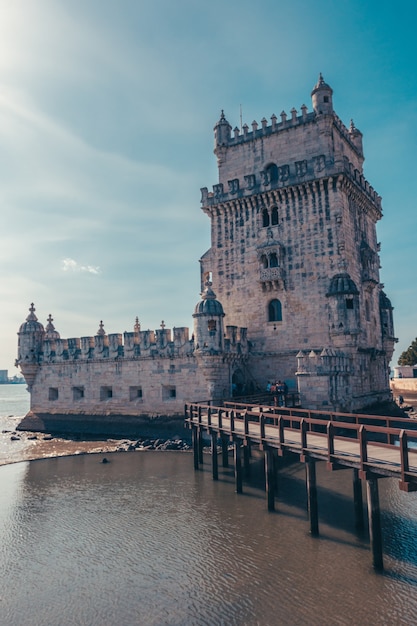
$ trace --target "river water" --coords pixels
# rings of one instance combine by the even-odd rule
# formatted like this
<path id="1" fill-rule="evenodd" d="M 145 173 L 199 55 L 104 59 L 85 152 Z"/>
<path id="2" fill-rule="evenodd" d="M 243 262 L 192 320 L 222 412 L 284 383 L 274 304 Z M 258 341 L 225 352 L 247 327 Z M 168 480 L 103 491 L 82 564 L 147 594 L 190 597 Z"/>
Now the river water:
<path id="1" fill-rule="evenodd" d="M 322 463 L 317 467 L 320 538 L 309 536 L 306 508 L 304 467 L 299 462 L 281 469 L 277 512 L 268 514 L 259 471 L 260 462 L 253 458 L 253 484 L 244 483 L 243 495 L 234 492 L 233 468 L 219 468 L 219 482 L 212 482 L 210 456 L 206 454 L 203 469 L 195 473 L 191 453 L 138 451 L 106 455 L 110 462 L 103 465 L 100 454 L 25 462 L 0 467 L 0 625 L 27 626 L 234 625 L 413 625 L 417 623 L 417 494 L 400 493 L 397 482 L 391 479 L 379 480 L 384 542 L 385 574 L 375 574 L 372 568 L 367 531 L 360 535 L 354 529 L 351 471 L 327 472 Z M 2 424 L 12 422 L 16 418 L 2 417 Z"/>

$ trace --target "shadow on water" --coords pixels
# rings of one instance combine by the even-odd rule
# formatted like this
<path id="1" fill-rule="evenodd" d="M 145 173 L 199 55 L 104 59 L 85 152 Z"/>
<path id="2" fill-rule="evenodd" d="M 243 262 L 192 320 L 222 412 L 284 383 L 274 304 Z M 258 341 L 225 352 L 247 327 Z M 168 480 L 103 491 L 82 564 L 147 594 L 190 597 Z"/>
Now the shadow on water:
<path id="1" fill-rule="evenodd" d="M 364 483 L 362 487 L 363 517 L 363 529 L 356 528 L 353 495 L 353 476 L 351 468 L 337 472 L 327 472 L 324 463 L 317 462 L 317 484 L 320 532 L 321 539 L 343 545 L 351 545 L 362 550 L 369 550 L 369 539 L 367 505 Z M 305 520 L 308 525 L 308 513 L 305 470 L 297 458 L 278 461 L 278 481 L 275 498 L 276 508 L 273 514 L 291 518 Z M 417 534 L 417 520 L 387 510 L 381 501 L 381 519 L 384 555 L 401 563 L 407 563 L 417 567 L 417 543 L 413 539 Z M 249 477 L 244 474 L 243 491 L 240 497 L 260 500 L 265 499 L 265 483 L 264 460 L 258 452 L 251 460 Z M 219 480 L 230 483 L 230 487 L 234 489 L 234 475 L 233 460 L 229 459 L 230 465 L 226 468 L 219 466 Z M 417 578 L 387 569 L 383 575 L 417 585 Z M 351 542 L 339 535 L 333 537 L 325 527 L 353 535 Z M 211 459 L 206 459 L 202 469 L 206 472 L 210 472 Z M 385 491 L 386 487 L 385 481 L 379 481 Z M 399 489 L 396 485 L 391 485 L 390 489 Z"/>

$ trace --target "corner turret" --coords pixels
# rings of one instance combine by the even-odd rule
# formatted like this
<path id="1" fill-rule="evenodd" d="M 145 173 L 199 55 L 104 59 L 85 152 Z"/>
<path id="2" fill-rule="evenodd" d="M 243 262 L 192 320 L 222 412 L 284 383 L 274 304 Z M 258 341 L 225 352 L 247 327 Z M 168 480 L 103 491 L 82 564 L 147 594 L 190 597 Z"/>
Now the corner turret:
<path id="1" fill-rule="evenodd" d="M 361 132 L 357 129 L 352 119 L 351 120 L 349 130 L 349 135 L 352 142 L 355 146 L 359 152 L 362 157 L 361 164 L 363 164 L 363 136 Z"/>
<path id="2" fill-rule="evenodd" d="M 223 318 L 225 315 L 221 303 L 217 300 L 214 292 L 211 287 L 212 283 L 207 281 L 200 301 L 196 305 L 193 316 L 194 320 L 194 332 L 195 350 L 201 353 L 203 352 L 212 354 L 219 353 L 223 350 L 224 346 Z"/>
<path id="3" fill-rule="evenodd" d="M 313 109 L 317 115 L 322 114 L 333 114 L 333 106 L 332 99 L 333 91 L 331 87 L 325 82 L 321 73 L 320 72 L 319 78 L 317 83 L 314 87 L 311 93 Z"/>
<path id="4" fill-rule="evenodd" d="M 28 385 L 29 389 L 31 388 L 35 379 L 38 370 L 42 352 L 42 345 L 45 335 L 45 331 L 43 325 L 39 322 L 35 312 L 35 308 L 32 302 L 25 322 L 21 324 L 18 333 L 18 356 L 15 363 L 19 367 Z"/>
<path id="5" fill-rule="evenodd" d="M 214 127 L 214 131 L 215 143 L 214 153 L 217 157 L 219 165 L 224 161 L 227 147 L 231 138 L 232 127 L 226 119 L 222 109 L 221 115 L 219 120 Z"/>

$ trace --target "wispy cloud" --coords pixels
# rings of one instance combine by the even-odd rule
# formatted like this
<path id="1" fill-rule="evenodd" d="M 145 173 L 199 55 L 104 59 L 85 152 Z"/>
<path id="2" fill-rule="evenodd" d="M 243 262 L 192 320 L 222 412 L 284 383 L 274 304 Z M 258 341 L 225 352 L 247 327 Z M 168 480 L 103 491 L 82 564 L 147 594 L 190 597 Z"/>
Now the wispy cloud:
<path id="1" fill-rule="evenodd" d="M 62 259 L 61 268 L 64 272 L 75 272 L 96 274 L 96 275 L 100 273 L 100 266 L 83 265 L 79 263 L 73 259 L 69 258 Z"/>

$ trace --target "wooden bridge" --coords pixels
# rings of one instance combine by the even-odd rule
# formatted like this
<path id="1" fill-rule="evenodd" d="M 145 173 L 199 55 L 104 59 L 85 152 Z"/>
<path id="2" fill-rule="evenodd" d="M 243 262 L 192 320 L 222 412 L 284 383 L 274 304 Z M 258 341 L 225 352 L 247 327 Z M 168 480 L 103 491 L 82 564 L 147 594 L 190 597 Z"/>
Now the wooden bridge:
<path id="1" fill-rule="evenodd" d="M 268 510 L 272 511 L 275 507 L 275 488 L 277 477 L 276 457 L 289 454 L 298 455 L 300 461 L 306 464 L 306 483 L 310 529 L 313 536 L 319 534 L 317 492 L 315 462 L 324 461 L 328 470 L 332 471 L 345 468 L 353 469 L 353 496 L 356 526 L 360 529 L 363 525 L 362 479 L 366 481 L 369 533 L 374 569 L 383 570 L 383 555 L 378 486 L 378 479 L 384 477 L 398 478 L 400 489 L 407 492 L 417 491 L 417 423 L 407 418 L 315 411 L 303 409 L 271 406 L 266 402 L 262 404 L 251 404 L 235 402 L 224 402 L 221 406 L 199 403 L 185 405 L 185 421 L 192 432 L 195 470 L 203 461 L 203 432 L 211 436 L 212 479 L 218 480 L 218 442 L 220 438 L 223 466 L 228 467 L 229 442 L 233 443 L 236 492 L 242 493 L 243 471 L 248 469 L 251 449 L 254 445 L 264 452 L 266 493 Z"/>

